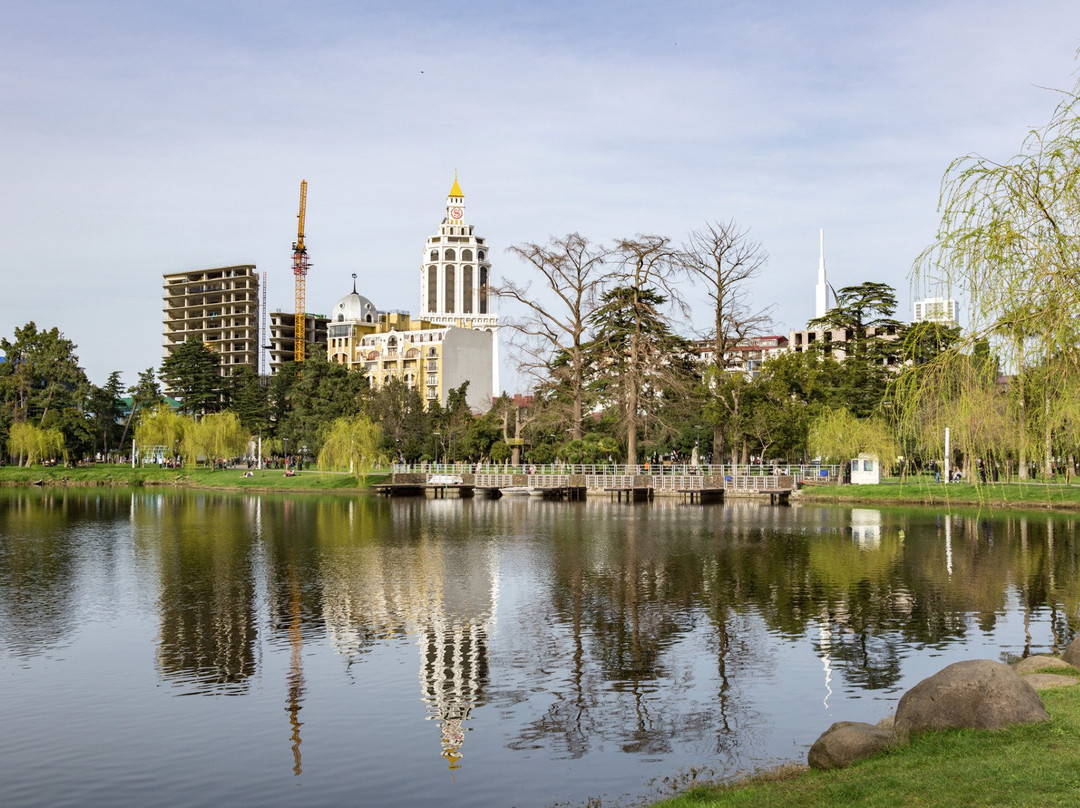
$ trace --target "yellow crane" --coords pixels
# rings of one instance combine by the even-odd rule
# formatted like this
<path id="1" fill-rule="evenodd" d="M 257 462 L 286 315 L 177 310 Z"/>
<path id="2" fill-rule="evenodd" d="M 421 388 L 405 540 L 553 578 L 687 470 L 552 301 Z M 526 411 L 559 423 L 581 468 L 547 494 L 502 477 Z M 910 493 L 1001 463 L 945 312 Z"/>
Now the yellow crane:
<path id="1" fill-rule="evenodd" d="M 293 269 L 295 280 L 295 306 L 294 329 L 295 338 L 294 361 L 300 363 L 304 361 L 306 354 L 306 279 L 309 267 L 307 252 L 304 242 L 307 184 L 306 180 L 301 180 L 300 201 L 298 217 L 298 239 L 293 245 Z"/>

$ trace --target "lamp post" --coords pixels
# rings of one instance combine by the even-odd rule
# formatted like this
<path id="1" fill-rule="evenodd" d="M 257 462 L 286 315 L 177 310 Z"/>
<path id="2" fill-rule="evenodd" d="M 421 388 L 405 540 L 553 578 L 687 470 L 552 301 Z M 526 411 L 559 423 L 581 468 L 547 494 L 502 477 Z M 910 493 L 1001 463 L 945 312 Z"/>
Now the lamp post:
<path id="1" fill-rule="evenodd" d="M 441 442 L 441 433 L 437 431 L 432 433 L 434 438 L 436 439 L 435 444 L 435 463 L 437 467 L 439 460 L 439 450 Z"/>

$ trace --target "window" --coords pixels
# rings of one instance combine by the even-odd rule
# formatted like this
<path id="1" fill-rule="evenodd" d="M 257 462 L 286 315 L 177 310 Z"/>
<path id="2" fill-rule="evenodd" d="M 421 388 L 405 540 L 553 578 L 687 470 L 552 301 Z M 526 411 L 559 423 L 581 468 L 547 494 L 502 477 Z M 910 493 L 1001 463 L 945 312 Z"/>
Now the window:
<path id="1" fill-rule="evenodd" d="M 437 294 L 437 274 L 436 267 L 432 265 L 428 267 L 428 284 L 427 307 L 428 311 L 438 311 Z"/>
<path id="2" fill-rule="evenodd" d="M 429 373 L 427 377 L 427 383 L 430 387 L 430 385 L 437 385 L 437 375 Z"/>
<path id="3" fill-rule="evenodd" d="M 427 391 L 427 399 L 432 400 L 436 399 L 437 395 L 437 388 L 433 387 L 429 387 Z"/>
<path id="4" fill-rule="evenodd" d="M 428 371 L 437 371 L 437 359 L 429 359 L 428 364 Z"/>
<path id="5" fill-rule="evenodd" d="M 456 290 L 455 286 L 456 274 L 455 269 L 453 265 L 448 265 L 446 268 L 445 280 L 444 305 L 443 311 L 451 313 L 455 311 L 455 296 Z"/>
<path id="6" fill-rule="evenodd" d="M 437 357 L 438 353 L 438 351 L 436 347 L 433 346 L 429 348 L 428 353 L 429 357 Z"/>
<path id="7" fill-rule="evenodd" d="M 479 314 L 488 314 L 488 267 L 481 266 L 479 269 Z"/>
<path id="8" fill-rule="evenodd" d="M 468 249 L 462 249 L 461 261 L 472 261 L 473 259 L 472 251 Z"/>
<path id="9" fill-rule="evenodd" d="M 444 260 L 448 261 L 452 261 L 456 260 L 456 254 L 455 249 L 449 248 L 444 251 Z"/>
<path id="10" fill-rule="evenodd" d="M 462 313 L 472 313 L 473 309 L 473 267 L 465 265 L 462 269 L 463 277 L 462 281 L 463 293 L 463 300 Z"/>
<path id="11" fill-rule="evenodd" d="M 436 250 L 431 250 L 430 253 L 429 260 L 433 261 L 437 261 L 438 259 L 438 251 Z"/>

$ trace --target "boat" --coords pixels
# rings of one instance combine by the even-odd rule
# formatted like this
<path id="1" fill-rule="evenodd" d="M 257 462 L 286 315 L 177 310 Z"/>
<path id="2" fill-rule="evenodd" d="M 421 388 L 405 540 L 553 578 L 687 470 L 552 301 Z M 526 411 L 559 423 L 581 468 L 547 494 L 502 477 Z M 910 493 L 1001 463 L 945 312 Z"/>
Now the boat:
<path id="1" fill-rule="evenodd" d="M 502 496 L 522 496 L 533 495 L 537 490 L 530 486 L 507 486 L 500 489 Z"/>

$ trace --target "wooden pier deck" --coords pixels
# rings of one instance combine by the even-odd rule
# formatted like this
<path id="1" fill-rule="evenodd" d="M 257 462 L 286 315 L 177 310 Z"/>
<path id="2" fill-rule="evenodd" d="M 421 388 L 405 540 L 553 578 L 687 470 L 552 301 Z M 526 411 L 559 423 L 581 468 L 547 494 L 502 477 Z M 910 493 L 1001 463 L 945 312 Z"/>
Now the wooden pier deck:
<path id="1" fill-rule="evenodd" d="M 611 487 L 605 487 L 604 491 L 617 497 L 617 500 L 621 502 L 625 493 L 628 502 L 646 501 L 652 499 L 654 495 L 654 489 L 650 486 L 613 486 Z"/>
<path id="2" fill-rule="evenodd" d="M 682 494 L 684 498 L 688 497 L 691 504 L 697 502 L 704 504 L 719 502 L 723 502 L 725 489 L 720 487 L 700 487 L 696 488 L 682 488 L 678 489 L 678 493 Z"/>
<path id="3" fill-rule="evenodd" d="M 448 492 L 455 492 L 459 498 L 468 498 L 474 495 L 475 486 L 461 483 L 440 483 L 436 484 L 426 483 L 384 483 L 371 486 L 377 493 L 391 497 L 407 497 L 426 496 L 429 492 L 437 499 L 446 499 Z"/>

